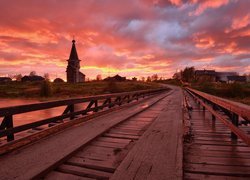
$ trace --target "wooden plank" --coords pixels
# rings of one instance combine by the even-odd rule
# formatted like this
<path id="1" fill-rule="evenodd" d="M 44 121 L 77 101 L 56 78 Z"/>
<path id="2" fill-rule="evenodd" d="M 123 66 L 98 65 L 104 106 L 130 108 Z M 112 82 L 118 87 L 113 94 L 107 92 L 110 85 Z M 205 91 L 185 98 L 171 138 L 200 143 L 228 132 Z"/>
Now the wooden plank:
<path id="1" fill-rule="evenodd" d="M 198 149 L 194 149 L 190 150 L 186 150 L 185 152 L 185 155 L 190 155 L 188 154 L 194 155 L 199 154 L 200 156 L 215 157 L 232 157 L 239 158 L 248 159 L 250 158 L 250 154 L 249 153 L 241 152 L 224 151 L 218 151 L 202 150 L 202 151 Z"/>
<path id="2" fill-rule="evenodd" d="M 56 171 L 53 171 L 47 175 L 44 179 L 47 180 L 95 180 L 92 178 L 90 178 L 78 176 L 70 174 L 68 174 Z"/>
<path id="3" fill-rule="evenodd" d="M 116 130 L 114 129 L 113 131 L 113 129 L 109 131 L 109 133 L 114 134 L 126 135 L 139 136 L 141 135 L 141 133 L 143 130 L 140 131 L 140 133 L 136 132 L 137 133 L 133 132 L 131 132 Z"/>
<path id="4" fill-rule="evenodd" d="M 98 142 L 99 141 L 95 141 L 91 143 L 91 145 L 103 147 L 119 148 L 124 148 L 129 144 L 121 144 L 117 143 L 105 142 L 100 141 Z"/>
<path id="5" fill-rule="evenodd" d="M 74 153 L 80 149 L 87 143 L 101 134 L 105 132 L 111 127 L 127 119 L 132 117 L 146 109 L 141 107 L 141 103 L 147 103 L 150 107 L 159 101 L 166 96 L 168 96 L 168 93 L 164 93 L 134 104 L 131 107 L 131 104 L 118 111 L 101 116 L 103 117 L 98 117 L 93 120 L 71 127 L 61 132 L 40 141 L 24 148 L 18 150 L 18 153 L 14 152 L 10 155 L 12 156 L 4 155 L 1 156 L 1 164 L 4 164 L 4 168 L 0 168 L 1 178 L 14 179 L 12 178 L 27 179 L 35 178 L 36 175 L 42 175 L 48 171 L 46 170 L 53 168 L 59 163 L 66 157 L 70 156 Z M 55 126 L 57 127 L 61 125 Z"/>
<path id="6" fill-rule="evenodd" d="M 118 134 L 112 133 L 106 133 L 102 136 L 107 137 L 120 138 L 125 139 L 138 140 L 139 138 L 139 136 L 133 135 Z"/>
<path id="7" fill-rule="evenodd" d="M 226 99 L 221 98 L 205 93 L 189 88 L 186 88 L 189 90 L 203 97 L 208 100 L 217 104 L 224 108 L 237 114 L 242 117 L 246 117 L 249 121 L 250 119 L 250 107 L 241 103 L 237 103 Z"/>
<path id="8" fill-rule="evenodd" d="M 242 142 L 240 143 L 236 142 L 238 143 L 234 143 L 231 141 L 223 141 L 207 140 L 195 140 L 197 139 L 193 140 L 193 143 L 199 145 L 212 145 L 227 146 L 233 146 L 231 147 L 235 146 L 244 147 L 248 147 L 246 144 Z"/>
<path id="9" fill-rule="evenodd" d="M 116 167 L 113 165 L 112 161 L 108 160 L 110 161 L 100 161 L 88 159 L 86 158 L 73 157 L 69 159 L 66 163 L 67 164 L 77 166 L 84 167 L 97 170 L 113 173 L 114 172 Z"/>
<path id="10" fill-rule="evenodd" d="M 121 143 L 119 142 L 123 143 L 127 143 L 128 144 L 132 141 L 127 139 L 114 138 L 104 137 L 100 137 L 99 136 L 98 141 L 111 142 L 117 143 L 115 142 Z"/>
<path id="11" fill-rule="evenodd" d="M 246 146 L 248 147 L 232 146 L 227 146 L 211 145 L 202 145 L 192 144 L 192 147 L 191 145 L 190 150 L 194 149 L 201 150 L 219 151 L 237 152 L 239 152 L 250 153 L 250 147 Z"/>
<path id="12" fill-rule="evenodd" d="M 74 156 L 75 157 L 80 158 L 84 158 L 92 160 L 102 161 L 106 161 L 110 159 L 113 155 L 113 153 L 108 154 L 96 153 L 88 153 L 82 154 L 80 153 Z"/>
<path id="13" fill-rule="evenodd" d="M 185 173 L 184 178 L 185 179 L 199 180 L 203 179 L 210 180 L 249 180 L 249 177 L 238 177 L 228 176 L 210 175 L 206 174 L 190 173 Z"/>
<path id="14" fill-rule="evenodd" d="M 143 90 L 130 92 L 120 93 L 107 94 L 103 95 L 90 96 L 82 98 L 74 98 L 62 100 L 46 102 L 36 103 L 25 105 L 21 105 L 17 106 L 0 108 L 0 117 L 2 117 L 8 115 L 24 113 L 28 112 L 33 111 L 51 108 L 56 107 L 69 105 L 86 102 L 93 100 L 101 100 L 114 97 L 128 95 L 132 95 L 138 93 L 143 93 L 148 94 L 154 92 L 162 92 L 168 90 L 165 88 L 160 88 L 162 89 L 148 90 Z"/>
<path id="15" fill-rule="evenodd" d="M 57 171 L 61 172 L 75 175 L 85 177 L 100 179 L 109 179 L 111 177 L 112 173 L 111 173 L 100 171 L 95 170 L 82 167 L 75 166 L 63 164 L 64 165 L 59 166 L 57 169 Z"/>
<path id="16" fill-rule="evenodd" d="M 228 158 L 222 157 L 211 157 L 196 155 L 189 155 L 185 157 L 185 162 L 188 163 L 203 164 L 226 165 L 239 166 L 241 167 L 246 166 L 250 167 L 250 159 L 237 158 L 231 157 L 226 157 Z"/>
<path id="17" fill-rule="evenodd" d="M 162 101 L 166 107 L 171 101 L 171 109 L 166 108 L 157 118 L 151 125 L 147 130 L 136 143 L 135 145 L 129 152 L 125 158 L 118 167 L 114 174 L 111 178 L 111 180 L 124 179 L 155 179 L 159 180 L 172 179 L 182 179 L 182 119 L 181 100 L 182 96 L 181 89 L 174 87 L 173 93 Z"/>
<path id="18" fill-rule="evenodd" d="M 250 177 L 250 167 L 240 166 L 232 166 L 228 165 L 224 166 L 225 165 L 206 164 L 197 164 L 189 163 L 184 165 L 185 167 L 185 171 L 191 173 L 199 173 L 215 175 L 235 176 L 237 176 Z"/>
<path id="19" fill-rule="evenodd" d="M 250 145 L 250 137 L 243 131 L 237 127 L 230 121 L 222 115 L 215 110 L 210 106 L 206 104 L 200 99 L 193 95 L 200 103 L 204 107 L 212 113 L 216 118 L 217 119 L 224 123 L 227 127 L 229 127 L 232 132 L 238 137 L 242 139 L 246 144 Z M 250 119 L 250 111 L 250 107 L 248 107 L 249 110 L 243 109 L 243 110 L 237 106 L 238 110 L 234 109 L 237 108 L 233 106 L 224 107 L 228 103 L 224 103 L 224 106 L 223 106 L 226 110 L 229 107 L 231 107 L 228 110 L 237 114 L 242 117 L 246 117 L 246 118 Z M 212 101 L 211 98 L 210 101 Z M 192 94 L 191 91 L 190 93 Z"/>

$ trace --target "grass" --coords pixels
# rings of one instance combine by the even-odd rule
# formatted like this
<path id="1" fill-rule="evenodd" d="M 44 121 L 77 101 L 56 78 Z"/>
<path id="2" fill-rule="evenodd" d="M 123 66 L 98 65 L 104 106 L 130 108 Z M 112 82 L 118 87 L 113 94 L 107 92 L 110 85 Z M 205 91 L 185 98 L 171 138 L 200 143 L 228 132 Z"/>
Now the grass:
<path id="1" fill-rule="evenodd" d="M 29 98 L 40 99 L 40 100 L 65 98 L 78 97 L 94 95 L 103 94 L 126 92 L 140 90 L 153 89 L 161 87 L 158 83 L 135 82 L 131 81 L 119 82 L 111 82 L 98 81 L 94 82 L 88 82 L 75 84 L 63 83 L 55 83 L 33 82 L 12 82 L 0 84 L 0 98 Z"/>
<path id="2" fill-rule="evenodd" d="M 211 83 L 206 82 L 198 84 L 197 83 L 192 85 L 192 87 L 196 89 L 213 95 L 229 99 L 235 101 L 250 105 L 250 83 L 243 84 L 235 83 L 231 84 L 219 83 Z"/>

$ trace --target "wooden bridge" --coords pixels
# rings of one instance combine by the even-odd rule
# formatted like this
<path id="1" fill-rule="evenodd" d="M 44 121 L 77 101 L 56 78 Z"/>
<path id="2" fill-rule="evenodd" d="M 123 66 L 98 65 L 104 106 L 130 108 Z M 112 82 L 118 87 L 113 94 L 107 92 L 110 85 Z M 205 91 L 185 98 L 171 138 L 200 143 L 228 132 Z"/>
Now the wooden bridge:
<path id="1" fill-rule="evenodd" d="M 0 108 L 0 116 L 2 120 L 0 128 L 0 179 L 104 179 L 150 179 L 154 180 L 177 179 L 250 179 L 250 173 L 250 128 L 248 124 L 250 120 L 250 107 L 242 104 L 233 102 L 197 91 L 190 88 L 182 89 L 178 87 L 169 86 L 161 89 L 131 92 L 72 99 L 3 108 Z M 64 112 L 60 115 L 18 126 L 13 126 L 16 115 L 57 107 L 65 107 Z M 81 106 L 82 108 L 75 108 Z"/>

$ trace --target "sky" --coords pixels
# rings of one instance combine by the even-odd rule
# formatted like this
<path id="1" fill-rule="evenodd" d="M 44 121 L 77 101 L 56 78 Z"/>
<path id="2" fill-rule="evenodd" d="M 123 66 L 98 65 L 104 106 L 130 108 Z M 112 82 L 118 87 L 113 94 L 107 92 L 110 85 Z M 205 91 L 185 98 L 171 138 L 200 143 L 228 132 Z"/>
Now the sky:
<path id="1" fill-rule="evenodd" d="M 234 71 L 241 74 L 250 73 L 250 0 L 73 0 L 0 0 L 0 76 L 19 74 L 25 75 L 33 71 L 41 75 L 48 73 L 52 79 L 58 77 L 65 79 L 67 62 L 72 44 L 72 38 L 75 37 L 78 56 L 81 60 L 81 70 L 88 78 L 93 79 L 100 73 L 103 77 L 118 74 L 130 78 L 134 76 L 140 78 L 157 74 L 161 77 L 168 78 L 178 71 L 188 66 L 193 66 L 197 69 L 214 69 L 218 71 Z"/>

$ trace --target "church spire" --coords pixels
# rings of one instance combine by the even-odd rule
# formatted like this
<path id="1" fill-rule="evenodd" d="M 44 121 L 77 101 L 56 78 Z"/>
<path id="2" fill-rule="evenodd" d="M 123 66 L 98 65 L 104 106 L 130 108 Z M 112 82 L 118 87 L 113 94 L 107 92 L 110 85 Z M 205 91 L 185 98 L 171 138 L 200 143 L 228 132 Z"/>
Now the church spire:
<path id="1" fill-rule="evenodd" d="M 78 57 L 78 56 L 75 44 L 76 41 L 73 39 L 72 42 L 72 46 L 70 55 L 69 60 L 79 60 Z"/>

